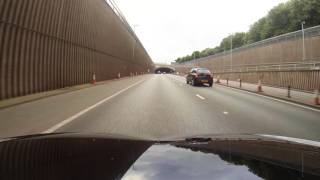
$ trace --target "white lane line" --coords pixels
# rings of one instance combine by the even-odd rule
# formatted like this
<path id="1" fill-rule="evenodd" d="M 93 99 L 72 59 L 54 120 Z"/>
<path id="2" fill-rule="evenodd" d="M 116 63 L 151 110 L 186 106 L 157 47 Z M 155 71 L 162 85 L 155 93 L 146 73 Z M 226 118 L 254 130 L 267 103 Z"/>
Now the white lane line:
<path id="1" fill-rule="evenodd" d="M 107 101 L 115 97 L 131 88 L 141 83 L 146 80 L 141 80 L 125 88 L 110 96 L 87 108 L 68 118 L 64 120 L 50 128 L 42 132 L 43 133 L 52 133 L 58 129 L 62 127 L 71 122 L 82 115 L 93 109 Z"/>
<path id="2" fill-rule="evenodd" d="M 292 105 L 298 107 L 314 111 L 319 112 L 320 112 L 320 110 L 318 109 L 307 106 L 306 106 L 299 104 L 298 104 L 291 102 L 279 99 L 270 97 L 268 96 L 258 94 L 251 92 L 247 92 L 249 91 L 242 90 L 235 88 L 224 86 L 220 86 L 218 87 L 224 88 L 228 88 L 234 90 L 236 90 L 240 92 L 243 92 L 257 96 L 265 98 L 276 101 Z M 180 78 L 183 79 L 183 77 Z"/>
<path id="3" fill-rule="evenodd" d="M 198 94 L 196 94 L 197 97 L 203 100 L 206 99 Z"/>
<path id="4" fill-rule="evenodd" d="M 251 92 L 249 92 L 247 91 L 234 88 L 225 86 L 219 86 L 223 88 L 228 88 L 233 90 L 237 90 L 238 91 L 243 92 L 257 96 L 262 97 L 268 99 L 269 99 L 280 102 L 288 104 L 302 108 L 318 112 L 320 112 L 320 110 L 318 109 L 317 109 L 310 107 L 302 105 L 287 101 L 279 99 L 278 99 L 271 97 L 263 95 L 258 94 Z"/>
<path id="5" fill-rule="evenodd" d="M 227 115 L 230 114 L 226 111 L 224 111 L 223 114 Z"/>
<path id="6" fill-rule="evenodd" d="M 303 144 L 304 144 L 320 147 L 320 142 L 309 140 L 297 138 L 282 136 L 273 135 L 263 134 L 257 134 L 255 135 L 262 136 L 272 138 L 284 140 L 298 143 Z"/>

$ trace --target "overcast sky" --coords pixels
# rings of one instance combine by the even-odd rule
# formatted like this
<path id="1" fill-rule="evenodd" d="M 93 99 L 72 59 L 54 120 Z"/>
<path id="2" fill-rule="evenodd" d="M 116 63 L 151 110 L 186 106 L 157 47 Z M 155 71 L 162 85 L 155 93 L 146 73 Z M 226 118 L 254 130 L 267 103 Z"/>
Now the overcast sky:
<path id="1" fill-rule="evenodd" d="M 208 47 L 214 47 L 220 44 L 221 40 L 230 33 L 247 31 L 252 24 L 259 19 L 267 14 L 270 9 L 280 3 L 288 1 L 286 0 L 115 0 L 117 4 L 135 31 L 140 40 L 155 63 L 169 63 L 178 57 L 184 56 L 191 53 L 195 50 L 202 50 Z"/>

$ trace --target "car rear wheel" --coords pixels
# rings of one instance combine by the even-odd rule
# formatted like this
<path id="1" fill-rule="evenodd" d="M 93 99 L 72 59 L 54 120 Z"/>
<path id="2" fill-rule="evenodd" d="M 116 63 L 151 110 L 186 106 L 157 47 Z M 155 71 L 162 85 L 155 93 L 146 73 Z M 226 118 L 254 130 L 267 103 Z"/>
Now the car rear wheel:
<path id="1" fill-rule="evenodd" d="M 191 85 L 194 86 L 196 86 L 195 80 L 193 78 L 191 81 Z"/>
<path id="2" fill-rule="evenodd" d="M 209 87 L 212 87 L 213 83 L 209 83 Z"/>

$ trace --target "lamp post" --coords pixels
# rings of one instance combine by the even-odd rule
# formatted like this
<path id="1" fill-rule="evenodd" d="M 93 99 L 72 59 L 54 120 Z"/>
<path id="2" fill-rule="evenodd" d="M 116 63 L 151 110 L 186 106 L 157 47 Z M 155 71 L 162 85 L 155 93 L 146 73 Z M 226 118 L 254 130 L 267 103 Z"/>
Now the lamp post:
<path id="1" fill-rule="evenodd" d="M 224 72 L 225 67 L 225 63 L 224 65 L 225 61 L 224 63 L 225 59 L 225 56 L 226 52 L 225 54 L 226 51 L 224 46 L 223 56 L 222 65 L 223 63 L 222 72 Z"/>
<path id="2" fill-rule="evenodd" d="M 135 58 L 135 49 L 136 43 L 136 39 L 135 38 L 137 37 L 134 37 L 133 47 L 132 54 L 133 62 Z M 133 30 L 135 34 L 135 31 L 136 27 L 140 26 L 138 25 L 133 25 Z"/>
<path id="3" fill-rule="evenodd" d="M 302 44 L 303 48 L 302 46 L 302 52 L 303 56 L 302 60 L 305 61 L 306 58 L 305 53 L 305 36 L 304 27 L 305 21 L 303 21 L 301 22 L 302 36 Z"/>
<path id="4" fill-rule="evenodd" d="M 231 41 L 231 71 L 233 71 L 233 34 L 230 35 Z"/>

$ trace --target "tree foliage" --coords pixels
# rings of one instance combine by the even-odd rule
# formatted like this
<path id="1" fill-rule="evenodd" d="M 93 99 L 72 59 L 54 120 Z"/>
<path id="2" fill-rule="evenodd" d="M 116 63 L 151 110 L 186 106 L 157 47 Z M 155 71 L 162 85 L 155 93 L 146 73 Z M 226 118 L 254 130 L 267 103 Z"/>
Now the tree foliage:
<path id="1" fill-rule="evenodd" d="M 216 54 L 221 52 L 226 51 L 231 49 L 231 37 L 232 39 L 232 48 L 236 48 L 252 43 L 276 36 L 301 29 L 301 22 L 305 21 L 305 26 L 306 28 L 318 25 L 320 25 L 320 0 L 291 0 L 285 3 L 282 3 L 270 10 L 267 16 L 263 17 L 253 24 L 250 28 L 248 32 L 239 32 L 224 38 L 221 42 L 220 45 L 213 48 L 207 48 L 201 51 L 195 51 L 190 55 L 183 57 L 178 58 L 174 61 L 180 63 L 192 60 L 192 59 L 204 57 Z"/>

